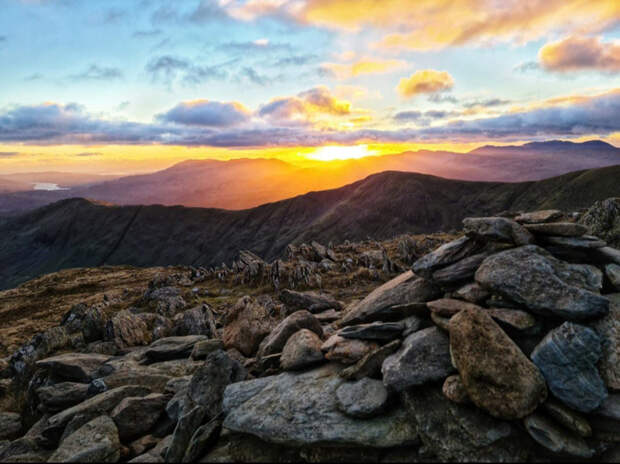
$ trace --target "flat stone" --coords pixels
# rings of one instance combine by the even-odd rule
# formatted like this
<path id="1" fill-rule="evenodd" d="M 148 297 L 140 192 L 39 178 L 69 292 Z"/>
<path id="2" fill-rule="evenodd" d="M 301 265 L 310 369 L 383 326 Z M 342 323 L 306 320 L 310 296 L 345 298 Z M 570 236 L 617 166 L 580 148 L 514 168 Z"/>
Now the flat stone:
<path id="1" fill-rule="evenodd" d="M 449 327 L 450 317 L 445 317 L 441 316 L 436 313 L 431 313 L 430 317 L 433 323 L 440 329 L 445 332 L 449 332 Z"/>
<path id="2" fill-rule="evenodd" d="M 162 338 L 152 343 L 144 353 L 145 359 L 151 363 L 180 359 L 189 358 L 196 343 L 207 340 L 207 337 L 203 335 L 189 335 L 191 336 L 170 337 Z"/>
<path id="3" fill-rule="evenodd" d="M 620 293 L 616 294 L 607 295 L 610 301 L 610 310 L 607 315 L 591 323 L 592 328 L 594 328 L 601 340 L 602 355 L 598 365 L 599 371 L 607 387 L 614 390 L 620 390 Z"/>
<path id="4" fill-rule="evenodd" d="M 135 314 L 128 310 L 122 310 L 115 314 L 107 323 L 105 329 L 105 340 L 114 341 L 118 347 L 129 347 L 141 345 L 148 345 L 152 340 L 152 333 L 144 319 L 139 314 Z"/>
<path id="5" fill-rule="evenodd" d="M 342 314 L 341 311 L 339 311 L 332 309 L 331 309 L 318 313 L 314 315 L 319 322 L 322 323 L 328 323 L 333 322 L 341 318 Z"/>
<path id="6" fill-rule="evenodd" d="M 372 323 L 355 325 L 345 327 L 338 332 L 338 335 L 345 338 L 366 340 L 389 341 L 398 338 L 404 329 L 404 324 L 399 322 L 389 322 L 385 323 L 376 321 Z"/>
<path id="7" fill-rule="evenodd" d="M 305 368 L 316 364 L 325 360 L 321 350 L 322 342 L 316 333 L 307 329 L 301 329 L 291 336 L 286 343 L 282 351 L 280 362 L 281 367 L 285 370 L 296 370 Z"/>
<path id="8" fill-rule="evenodd" d="M 221 339 L 211 339 L 197 342 L 194 346 L 191 354 L 191 358 L 195 360 L 201 360 L 206 358 L 211 352 L 224 349 L 224 345 Z"/>
<path id="9" fill-rule="evenodd" d="M 606 242 L 595 237 L 586 236 L 582 236 L 578 238 L 570 237 L 546 235 L 540 236 L 540 241 L 547 244 L 571 248 L 595 249 L 604 247 L 608 244 Z"/>
<path id="10" fill-rule="evenodd" d="M 154 393 L 141 397 L 129 397 L 125 398 L 111 411 L 110 416 L 118 428 L 118 432 L 120 439 L 124 442 L 138 437 L 147 433 L 155 424 L 164 410 L 169 397 L 159 393 Z"/>
<path id="11" fill-rule="evenodd" d="M 524 419 L 524 424 L 527 431 L 534 440 L 542 446 L 556 454 L 574 456 L 584 458 L 589 458 L 594 455 L 594 451 L 588 447 L 587 443 L 580 437 L 562 428 L 542 415 L 536 413 Z"/>
<path id="12" fill-rule="evenodd" d="M 310 291 L 308 292 L 299 292 L 287 289 L 280 291 L 279 299 L 286 305 L 293 310 L 306 310 L 312 313 L 317 313 L 325 310 L 332 309 L 338 310 L 342 309 L 342 305 L 329 294 Z"/>
<path id="13" fill-rule="evenodd" d="M 75 405 L 85 400 L 88 396 L 89 386 L 88 384 L 72 382 L 63 382 L 57 384 L 41 387 L 36 390 L 37 397 L 45 409 L 50 412 L 56 412 Z"/>
<path id="14" fill-rule="evenodd" d="M 546 413 L 560 424 L 572 431 L 583 437 L 588 437 L 592 435 L 592 429 L 587 419 L 580 414 L 572 410 L 560 402 L 550 398 L 542 405 L 542 408 Z"/>
<path id="15" fill-rule="evenodd" d="M 442 392 L 446 398 L 458 404 L 464 404 L 471 403 L 464 385 L 459 375 L 452 375 L 446 378 L 442 387 Z"/>
<path id="16" fill-rule="evenodd" d="M 106 355 L 87 353 L 67 353 L 37 361 L 36 366 L 42 368 L 47 369 L 57 376 L 66 380 L 87 383 L 94 379 L 98 370 L 111 356 Z"/>
<path id="17" fill-rule="evenodd" d="M 519 348 L 492 319 L 484 310 L 466 309 L 453 316 L 450 322 L 450 347 L 453 361 L 458 370 L 469 397 L 475 405 L 497 418 L 510 420 L 523 417 L 534 411 L 548 396 L 544 379 L 537 367 L 523 354 Z"/>
<path id="18" fill-rule="evenodd" d="M 418 386 L 430 382 L 442 380 L 455 371 L 450 361 L 449 340 L 445 334 L 435 327 L 431 327 L 416 332 L 410 335 L 404 340 L 400 349 L 385 360 L 382 366 L 383 380 L 386 386 L 397 391 L 401 391 L 413 386 Z"/>
<path id="19" fill-rule="evenodd" d="M 474 304 L 470 303 L 460 300 L 448 298 L 442 298 L 442 299 L 431 301 L 427 303 L 427 305 L 432 313 L 436 314 L 443 317 L 450 317 L 464 309 L 471 308 L 477 309 L 481 309 L 480 307 Z"/>
<path id="20" fill-rule="evenodd" d="M 491 308 L 486 311 L 491 317 L 502 325 L 521 331 L 527 330 L 533 328 L 537 323 L 536 318 L 527 312 L 515 309 L 503 308 Z"/>
<path id="21" fill-rule="evenodd" d="M 571 237 L 580 237 L 588 232 L 588 228 L 580 224 L 567 222 L 555 222 L 557 223 L 527 224 L 524 227 L 529 231 L 535 234 Z"/>
<path id="22" fill-rule="evenodd" d="M 21 417 L 18 413 L 4 412 L 0 412 L 0 440 L 13 439 L 17 437 L 22 428 Z"/>
<path id="23" fill-rule="evenodd" d="M 301 329 L 308 329 L 315 333 L 321 338 L 324 334 L 320 323 L 316 317 L 308 311 L 304 310 L 300 310 L 295 312 L 284 319 L 264 338 L 259 347 L 257 354 L 257 358 L 259 358 L 282 352 L 285 345 L 290 337 Z"/>
<path id="24" fill-rule="evenodd" d="M 200 426 L 192 436 L 189 443 L 183 458 L 183 463 L 190 463 L 197 462 L 211 448 L 216 444 L 218 439 L 221 428 L 221 421 L 210 421 L 207 423 Z"/>
<path id="25" fill-rule="evenodd" d="M 510 219 L 499 217 L 486 217 L 482 218 L 465 218 L 463 221 L 464 230 L 468 236 L 480 238 L 487 240 L 513 243 L 517 245 L 525 245 L 534 243 L 535 240 L 532 234 L 520 224 Z"/>
<path id="26" fill-rule="evenodd" d="M 563 212 L 559 210 L 555 210 L 542 210 L 531 212 L 524 213 L 519 215 L 515 217 L 515 221 L 522 224 L 529 224 L 544 223 L 552 221 L 559 219 L 563 216 Z"/>
<path id="27" fill-rule="evenodd" d="M 408 271 L 375 289 L 362 300 L 348 309 L 343 317 L 338 323 L 340 327 L 348 325 L 378 321 L 387 321 L 398 320 L 411 314 L 402 315 L 401 307 L 433 300 L 441 294 L 439 288 L 428 281 L 415 276 L 412 271 Z"/>
<path id="28" fill-rule="evenodd" d="M 366 378 L 352 382 L 346 382 L 340 385 L 336 391 L 337 404 L 340 411 L 349 416 L 357 418 L 367 418 L 376 416 L 381 414 L 386 407 L 388 399 L 388 391 L 380 380 Z"/>
<path id="29" fill-rule="evenodd" d="M 456 297 L 472 303 L 480 303 L 486 300 L 490 295 L 490 293 L 476 282 L 472 282 L 461 287 L 453 293 Z"/>
<path id="30" fill-rule="evenodd" d="M 112 420 L 107 416 L 103 415 L 92 420 L 80 428 L 64 440 L 50 458 L 48 462 L 117 462 L 120 457 L 120 445 L 117 428 Z"/>
<path id="31" fill-rule="evenodd" d="M 415 274 L 426 278 L 431 278 L 434 271 L 441 268 L 458 262 L 481 251 L 484 246 L 484 242 L 465 236 L 445 244 L 418 259 L 412 266 L 412 269 Z"/>
<path id="32" fill-rule="evenodd" d="M 476 271 L 480 265 L 489 254 L 490 253 L 480 253 L 475 255 L 465 258 L 455 263 L 435 271 L 432 275 L 432 281 L 443 286 L 452 286 L 472 279 Z"/>
<path id="33" fill-rule="evenodd" d="M 564 323 L 548 333 L 531 354 L 531 358 L 543 374 L 552 393 L 560 400 L 573 409 L 583 412 L 590 412 L 598 408 L 607 396 L 607 391 L 596 366 L 601 356 L 601 347 L 600 338 L 595 331 L 584 326 L 569 322 Z"/>
<path id="34" fill-rule="evenodd" d="M 383 346 L 374 349 L 353 365 L 348 367 L 340 372 L 340 376 L 345 379 L 352 380 L 359 380 L 366 377 L 381 378 L 381 367 L 386 358 L 396 351 L 401 346 L 401 340 L 397 339 Z"/>
<path id="35" fill-rule="evenodd" d="M 160 371 L 149 366 L 144 366 L 138 365 L 133 368 L 124 368 L 117 370 L 110 374 L 102 378 L 96 379 L 91 383 L 99 381 L 105 385 L 105 389 L 111 389 L 128 385 L 135 385 L 148 387 L 153 392 L 163 393 L 167 383 L 173 377 L 161 373 Z"/>
<path id="36" fill-rule="evenodd" d="M 204 335 L 210 337 L 214 337 L 218 335 L 216 333 L 212 333 L 212 329 L 209 318 L 209 305 L 203 304 L 182 312 L 174 316 L 173 321 L 173 332 L 176 336 L 199 335 Z"/>
<path id="37" fill-rule="evenodd" d="M 379 346 L 375 343 L 361 340 L 351 339 L 347 339 L 336 334 L 334 334 L 322 344 L 321 349 L 327 359 L 331 361 L 340 362 L 344 364 L 351 364 L 355 363 L 365 356 L 365 355 Z"/>
<path id="38" fill-rule="evenodd" d="M 592 284 L 596 276 L 589 267 L 566 264 L 554 258 L 546 251 L 536 246 L 525 246 L 498 253 L 486 258 L 476 273 L 475 278 L 479 284 L 516 302 L 541 315 L 554 315 L 567 319 L 583 319 L 600 317 L 608 313 L 609 302 L 606 298 L 574 285 L 578 282 Z"/>
<path id="39" fill-rule="evenodd" d="M 620 250 L 610 247 L 604 247 L 598 248 L 593 252 L 597 255 L 604 261 L 613 263 L 620 264 Z"/>
<path id="40" fill-rule="evenodd" d="M 416 428 L 403 408 L 396 408 L 381 416 L 362 420 L 347 416 L 338 409 L 336 391 L 344 381 L 337 375 L 337 367 L 330 364 L 321 368 L 298 374 L 289 373 L 242 382 L 228 386 L 224 395 L 224 409 L 226 413 L 224 427 L 236 432 L 251 434 L 269 442 L 292 446 L 359 446 L 381 448 L 410 445 L 416 443 L 417 435 Z"/>
<path id="41" fill-rule="evenodd" d="M 620 265 L 614 263 L 605 265 L 605 274 L 609 281 L 616 291 L 620 291 Z"/>

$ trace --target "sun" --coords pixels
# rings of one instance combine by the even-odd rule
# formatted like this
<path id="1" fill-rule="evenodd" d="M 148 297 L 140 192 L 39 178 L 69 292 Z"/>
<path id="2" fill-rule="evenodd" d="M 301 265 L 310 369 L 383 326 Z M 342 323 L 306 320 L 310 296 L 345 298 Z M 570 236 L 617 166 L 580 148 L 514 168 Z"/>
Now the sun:
<path id="1" fill-rule="evenodd" d="M 326 146 L 317 148 L 316 150 L 306 155 L 308 158 L 319 161 L 329 161 L 351 159 L 356 159 L 374 155 L 378 152 L 374 150 L 369 150 L 367 145 L 357 145 L 355 146 Z"/>

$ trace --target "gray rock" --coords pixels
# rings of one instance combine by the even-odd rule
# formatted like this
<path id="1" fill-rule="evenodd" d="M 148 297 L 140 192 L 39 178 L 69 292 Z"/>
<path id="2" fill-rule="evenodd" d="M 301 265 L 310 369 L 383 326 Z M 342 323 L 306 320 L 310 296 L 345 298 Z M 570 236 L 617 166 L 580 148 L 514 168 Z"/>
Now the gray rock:
<path id="1" fill-rule="evenodd" d="M 120 457 L 120 445 L 117 428 L 112 420 L 107 416 L 103 415 L 92 420 L 80 428 L 64 440 L 50 458 L 48 462 L 117 462 Z"/>
<path id="2" fill-rule="evenodd" d="M 602 354 L 598 367 L 602 377 L 607 387 L 616 390 L 620 390 L 620 293 L 616 294 L 607 295 L 610 301 L 610 312 L 604 317 L 597 320 L 591 324 L 601 338 Z"/>
<path id="3" fill-rule="evenodd" d="M 587 443 L 580 437 L 560 427 L 553 422 L 538 413 L 536 413 L 524 419 L 524 424 L 528 433 L 538 443 L 547 449 L 557 454 L 574 456 L 584 458 L 589 458 L 594 455 L 594 451 L 588 447 Z"/>
<path id="4" fill-rule="evenodd" d="M 37 397 L 47 412 L 57 412 L 77 404 L 85 400 L 89 395 L 89 385 L 81 383 L 69 382 L 63 382 L 57 384 L 41 387 L 36 390 Z"/>
<path id="5" fill-rule="evenodd" d="M 616 291 L 620 291 L 620 265 L 611 263 L 605 266 L 605 273 L 609 281 Z"/>
<path id="6" fill-rule="evenodd" d="M 520 310 L 507 308 L 491 308 L 486 311 L 487 313 L 502 326 L 519 331 L 525 331 L 536 326 L 537 322 L 535 317 L 528 313 Z"/>
<path id="7" fill-rule="evenodd" d="M 152 333 L 143 317 L 128 310 L 122 310 L 115 314 L 107 323 L 105 330 L 105 339 L 109 341 L 113 341 L 119 348 L 136 346 L 141 345 L 148 345 L 152 340 Z"/>
<path id="8" fill-rule="evenodd" d="M 520 224 L 510 219 L 499 217 L 485 217 L 483 218 L 466 218 L 463 220 L 464 230 L 468 236 L 481 238 L 485 240 L 505 242 L 513 243 L 517 245 L 526 245 L 534 243 L 534 238 L 532 234 Z"/>
<path id="9" fill-rule="evenodd" d="M 211 421 L 199 427 L 192 436 L 182 461 L 183 463 L 197 462 L 211 447 L 215 445 L 219 437 L 219 433 L 221 429 L 221 421 Z"/>
<path id="10" fill-rule="evenodd" d="M 525 228 L 529 231 L 535 234 L 560 236 L 569 237 L 580 237 L 588 232 L 588 228 L 580 224 L 567 222 L 558 222 L 556 223 L 532 224 L 525 225 Z"/>
<path id="11" fill-rule="evenodd" d="M 529 224 L 544 223 L 560 219 L 563 215 L 562 211 L 558 210 L 541 210 L 537 211 L 531 212 L 521 214 L 515 217 L 515 221 L 522 224 Z"/>
<path id="12" fill-rule="evenodd" d="M 324 336 L 320 322 L 309 312 L 305 310 L 301 310 L 290 315 L 280 322 L 261 343 L 258 350 L 257 358 L 259 358 L 281 352 L 289 338 L 301 329 L 308 329 L 315 333 L 320 337 Z"/>
<path id="13" fill-rule="evenodd" d="M 208 305 L 204 304 L 179 313 L 173 318 L 173 331 L 176 336 L 199 335 L 204 335 L 212 338 L 218 334 L 212 334 L 207 311 L 209 311 Z"/>
<path id="14" fill-rule="evenodd" d="M 316 319 L 321 323 L 328 323 L 333 322 L 341 318 L 342 314 L 341 311 L 337 311 L 333 309 L 331 309 L 315 314 Z"/>
<path id="15" fill-rule="evenodd" d="M 152 363 L 171 360 L 187 358 L 190 356 L 195 344 L 201 341 L 207 340 L 207 337 L 203 335 L 188 335 L 190 336 L 170 337 L 160 339 L 151 344 L 148 349 L 144 352 L 144 356 L 148 362 Z"/>
<path id="16" fill-rule="evenodd" d="M 63 317 L 61 321 L 61 326 L 66 326 L 70 332 L 76 332 L 81 331 L 85 342 L 87 343 L 103 339 L 106 322 L 106 318 L 101 308 L 96 305 L 88 306 L 83 303 L 79 303 L 71 308 Z"/>
<path id="17" fill-rule="evenodd" d="M 559 236 L 545 235 L 540 236 L 540 241 L 546 244 L 569 248 L 586 249 L 593 249 L 605 247 L 608 243 L 595 237 L 585 235 L 579 238 Z"/>
<path id="18" fill-rule="evenodd" d="M 282 351 L 280 362 L 281 367 L 285 370 L 295 370 L 305 368 L 323 361 L 324 357 L 321 350 L 322 342 L 317 334 L 307 329 L 301 329 L 291 336 L 286 343 Z"/>
<path id="19" fill-rule="evenodd" d="M 474 282 L 465 285 L 454 292 L 454 294 L 456 297 L 472 303 L 479 303 L 485 301 L 490 295 L 490 293 L 476 282 Z"/>
<path id="20" fill-rule="evenodd" d="M 587 276 L 591 276 L 591 268 L 575 265 L 569 265 L 554 258 L 546 251 L 536 246 L 526 246 L 497 253 L 487 258 L 476 272 L 475 278 L 478 283 L 542 315 L 554 315 L 568 319 L 585 319 L 603 316 L 608 313 L 609 302 L 606 298 L 576 286 L 576 281 L 587 282 Z"/>
<path id="21" fill-rule="evenodd" d="M 552 393 L 559 399 L 571 408 L 584 412 L 590 412 L 598 408 L 607 396 L 607 391 L 597 369 L 596 364 L 601 356 L 601 347 L 600 338 L 594 330 L 581 325 L 567 322 L 548 333 L 531 354 L 531 358 L 543 374 Z"/>
<path id="22" fill-rule="evenodd" d="M 422 277 L 431 278 L 434 271 L 460 261 L 481 251 L 484 246 L 484 242 L 465 236 L 443 245 L 439 247 L 435 250 L 421 257 L 413 264 L 412 269 L 414 273 Z"/>
<path id="23" fill-rule="evenodd" d="M 273 303 L 270 298 L 266 301 L 262 299 L 255 299 L 246 295 L 238 300 L 233 307 L 226 312 L 224 320 L 224 328 L 222 332 L 222 341 L 227 349 L 233 348 L 237 350 L 245 356 L 250 357 L 256 353 L 263 339 L 268 335 L 275 324 L 273 307 Z"/>
<path id="24" fill-rule="evenodd" d="M 608 198 L 608 199 L 596 202 L 578 221 L 589 228 L 590 233 L 601 237 L 609 241 L 612 246 L 620 247 L 620 198 Z"/>
<path id="25" fill-rule="evenodd" d="M 472 279 L 476 271 L 480 265 L 489 254 L 490 253 L 478 253 L 478 254 L 462 259 L 462 260 L 450 265 L 436 271 L 432 275 L 432 281 L 440 285 L 445 286 L 457 285 Z"/>
<path id="26" fill-rule="evenodd" d="M 411 334 L 404 340 L 400 349 L 385 360 L 382 366 L 383 380 L 385 385 L 397 391 L 401 391 L 413 386 L 418 386 L 430 382 L 442 380 L 455 371 L 450 361 L 449 340 L 445 334 L 435 327 L 431 327 Z"/>
<path id="27" fill-rule="evenodd" d="M 355 364 L 346 368 L 340 372 L 340 376 L 345 379 L 352 380 L 359 380 L 366 377 L 379 378 L 381 377 L 381 368 L 385 359 L 397 350 L 401 344 L 401 340 L 397 339 L 383 346 L 377 348 L 367 354 Z"/>
<path id="28" fill-rule="evenodd" d="M 593 250 L 593 253 L 598 256 L 601 260 L 605 262 L 609 262 L 617 264 L 620 264 L 620 250 L 614 248 L 608 247 L 604 247 Z"/>
<path id="29" fill-rule="evenodd" d="M 285 289 L 280 292 L 279 299 L 292 310 L 300 310 L 304 309 L 312 313 L 316 313 L 330 309 L 342 310 L 342 305 L 330 295 L 326 293 L 310 292 L 301 292 Z"/>
<path id="30" fill-rule="evenodd" d="M 340 326 L 371 322 L 379 320 L 383 321 L 398 320 L 411 314 L 403 314 L 399 307 L 428 301 L 440 296 L 440 289 L 428 281 L 416 276 L 409 270 L 377 288 L 367 295 L 363 300 L 349 308 L 339 323 Z"/>
<path id="31" fill-rule="evenodd" d="M 9 439 L 13 439 L 17 437 L 22 428 L 21 417 L 18 413 L 4 412 L 0 412 L 0 440 Z"/>
<path id="32" fill-rule="evenodd" d="M 195 360 L 200 360 L 204 359 L 212 352 L 218 350 L 223 350 L 224 348 L 223 342 L 219 339 L 212 339 L 210 340 L 206 340 L 200 341 L 195 344 L 191 354 L 191 358 Z"/>
<path id="33" fill-rule="evenodd" d="M 337 369 L 333 364 L 311 371 L 298 374 L 287 373 L 233 384 L 227 387 L 224 396 L 224 409 L 227 414 L 223 426 L 233 431 L 254 435 L 266 441 L 291 446 L 321 445 L 330 446 L 361 446 L 382 448 L 414 444 L 417 438 L 416 427 L 402 408 L 396 408 L 383 416 L 362 420 L 352 418 L 339 411 L 336 398 L 336 391 L 343 381 L 337 374 Z"/>
<path id="34" fill-rule="evenodd" d="M 153 392 L 162 393 L 166 385 L 172 376 L 163 374 L 157 369 L 147 366 L 138 365 L 131 368 L 124 368 L 117 370 L 101 379 L 96 379 L 91 382 L 92 389 L 98 393 L 107 389 L 111 389 L 127 385 L 136 385 L 148 387 Z M 96 382 L 103 382 L 106 388 L 98 391 L 94 384 Z"/>
<path id="35" fill-rule="evenodd" d="M 389 341 L 399 337 L 405 328 L 403 323 L 399 322 L 390 322 L 384 323 L 376 321 L 372 323 L 349 326 L 342 328 L 338 333 L 341 337 L 353 339 L 384 341 Z"/>
<path id="36" fill-rule="evenodd" d="M 550 398 L 542 405 L 542 409 L 552 418 L 561 425 L 583 437 L 588 437 L 592 435 L 592 429 L 587 419 L 580 414 L 567 407 L 560 402 Z"/>
<path id="37" fill-rule="evenodd" d="M 344 383 L 339 386 L 336 391 L 337 404 L 340 411 L 349 416 L 356 418 L 367 418 L 379 415 L 385 410 L 388 400 L 388 391 L 380 380 L 365 378 L 357 381 Z"/>
<path id="38" fill-rule="evenodd" d="M 167 450 L 165 456 L 165 462 L 180 462 L 184 456 L 191 439 L 195 432 L 200 426 L 205 418 L 206 412 L 205 408 L 198 406 L 194 406 L 191 410 L 183 412 L 175 428 L 170 445 Z"/>
<path id="39" fill-rule="evenodd" d="M 431 312 L 440 316 L 445 317 L 450 317 L 456 314 L 462 310 L 469 308 L 477 309 L 481 309 L 480 307 L 472 303 L 467 302 L 460 300 L 448 298 L 444 298 L 436 300 L 426 303 Z"/>
<path id="40" fill-rule="evenodd" d="M 83 353 L 67 353 L 37 361 L 36 365 L 41 368 L 47 369 L 57 377 L 71 381 L 82 382 L 87 383 L 94 379 L 98 370 L 110 357 L 106 355 Z"/>
<path id="41" fill-rule="evenodd" d="M 370 352 L 378 347 L 377 343 L 354 339 L 347 339 L 336 334 L 334 334 L 322 344 L 321 349 L 325 356 L 328 360 L 345 364 L 352 364 L 357 362 Z"/>
<path id="42" fill-rule="evenodd" d="M 131 397 L 125 398 L 111 411 L 110 416 L 117 426 L 120 439 L 125 442 L 143 435 L 149 431 L 155 424 L 164 410 L 168 399 L 165 395 L 158 393 L 154 393 L 143 397 Z"/>

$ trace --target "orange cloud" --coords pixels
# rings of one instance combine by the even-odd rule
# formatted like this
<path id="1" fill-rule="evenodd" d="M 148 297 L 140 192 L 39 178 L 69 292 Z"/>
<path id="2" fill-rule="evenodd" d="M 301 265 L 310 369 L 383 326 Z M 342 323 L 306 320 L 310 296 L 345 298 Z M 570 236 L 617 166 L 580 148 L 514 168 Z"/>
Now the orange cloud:
<path id="1" fill-rule="evenodd" d="M 418 71 L 409 77 L 401 79 L 397 87 L 398 93 L 405 98 L 409 98 L 422 93 L 435 93 L 451 89 L 454 84 L 453 79 L 447 71 L 426 70 Z"/>
<path id="2" fill-rule="evenodd" d="M 564 72 L 591 69 L 606 71 L 616 72 L 620 71 L 620 41 L 606 42 L 602 42 L 599 38 L 572 36 L 558 41 L 547 44 L 540 49 L 539 54 L 539 60 L 541 65 L 546 69 L 554 71 Z"/>
<path id="3" fill-rule="evenodd" d="M 339 79 L 346 79 L 366 74 L 378 74 L 391 72 L 402 68 L 407 64 L 401 60 L 375 60 L 368 58 L 364 58 L 352 63 L 345 64 L 337 63 L 324 63 L 321 65 L 321 69 L 332 74 Z"/>

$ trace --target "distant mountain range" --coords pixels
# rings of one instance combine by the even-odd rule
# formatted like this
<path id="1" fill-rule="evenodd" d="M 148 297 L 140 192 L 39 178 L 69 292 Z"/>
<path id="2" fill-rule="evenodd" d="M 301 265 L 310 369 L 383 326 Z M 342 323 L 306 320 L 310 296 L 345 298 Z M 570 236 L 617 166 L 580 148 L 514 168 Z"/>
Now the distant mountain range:
<path id="1" fill-rule="evenodd" d="M 458 181 L 423 174 L 399 172 L 384 172 L 340 188 L 315 192 L 241 211 L 182 207 L 148 206 L 117 206 L 81 199 L 64 200 L 18 216 L 0 219 L 0 288 L 9 288 L 39 275 L 70 267 L 90 267 L 108 264 L 130 264 L 140 266 L 179 264 L 210 266 L 233 261 L 241 249 L 248 249 L 269 260 L 281 256 L 287 244 L 315 240 L 321 242 L 388 238 L 403 233 L 426 233 L 460 228 L 463 217 L 493 214 L 503 210 L 530 210 L 544 208 L 576 209 L 590 206 L 594 201 L 620 195 L 620 165 L 571 173 L 537 182 L 511 183 Z"/>
<path id="2" fill-rule="evenodd" d="M 360 159 L 323 163 L 304 169 L 275 159 L 239 159 L 227 161 L 205 160 L 193 160 L 182 162 L 164 170 L 149 174 L 129 176 L 85 186 L 78 186 L 65 191 L 47 192 L 19 192 L 0 195 L 0 215 L 29 210 L 64 198 L 82 197 L 122 204 L 144 205 L 155 204 L 221 208 L 239 210 L 313 191 L 335 188 L 364 178 L 371 174 L 390 170 L 415 172 L 462 180 L 504 182 L 519 182 L 544 179 L 570 172 L 620 164 L 620 149 L 601 141 L 577 143 L 561 141 L 531 142 L 520 146 L 484 146 L 465 154 L 461 153 L 430 151 L 407 152 L 395 155 L 373 156 Z"/>

